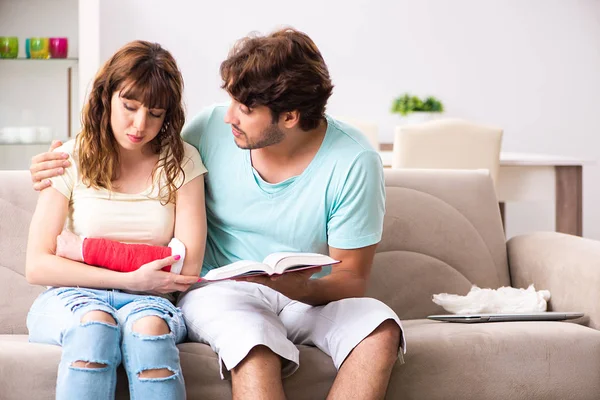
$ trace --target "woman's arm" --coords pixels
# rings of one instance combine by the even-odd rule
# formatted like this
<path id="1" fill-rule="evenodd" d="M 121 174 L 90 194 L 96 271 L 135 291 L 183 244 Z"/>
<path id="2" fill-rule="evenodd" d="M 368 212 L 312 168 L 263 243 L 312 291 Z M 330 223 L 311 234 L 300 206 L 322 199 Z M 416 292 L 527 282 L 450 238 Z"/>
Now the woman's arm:
<path id="1" fill-rule="evenodd" d="M 130 289 L 128 281 L 129 277 L 111 271 L 98 268 L 92 268 L 81 263 L 65 259 L 55 255 L 56 245 L 56 238 L 61 232 L 67 217 L 69 200 L 57 190 L 51 188 L 40 193 L 37 204 L 30 226 L 26 262 L 26 276 L 29 283 L 42 285 L 57 286 L 80 286 L 102 288 Z"/>
<path id="2" fill-rule="evenodd" d="M 162 271 L 160 269 L 175 262 L 173 257 L 153 262 L 145 265 L 136 272 L 122 273 L 94 267 L 60 257 L 55 254 L 56 248 L 56 238 L 62 231 L 68 212 L 68 199 L 54 188 L 40 192 L 38 202 L 30 226 L 26 262 L 26 277 L 29 283 L 41 285 L 58 286 L 80 286 L 94 288 L 105 288 L 124 289 L 136 291 L 155 291 L 163 293 L 187 289 L 194 281 L 194 277 L 181 276 Z"/>
<path id="3" fill-rule="evenodd" d="M 186 252 L 181 275 L 199 276 L 204 258 L 207 230 L 204 184 L 204 175 L 200 175 L 195 178 L 178 189 L 177 193 L 174 236 L 185 244 Z"/>
<path id="4" fill-rule="evenodd" d="M 182 245 L 182 239 L 172 240 L 179 242 L 179 246 L 170 247 L 120 243 L 115 241 L 95 238 L 83 238 L 71 232 L 63 230 L 57 238 L 56 255 L 75 261 L 120 272 L 129 272 L 137 270 L 143 264 L 172 255 L 180 255 L 177 248 Z M 175 233 L 185 235 L 185 242 L 189 243 L 189 248 L 183 243 L 185 255 L 181 271 L 175 271 L 184 275 L 198 276 L 201 269 L 206 237 L 206 220 L 204 196 L 204 184 L 202 175 L 180 187 L 177 193 Z M 162 269 L 169 272 L 171 265 Z M 193 257 L 189 261 L 188 257 Z"/>

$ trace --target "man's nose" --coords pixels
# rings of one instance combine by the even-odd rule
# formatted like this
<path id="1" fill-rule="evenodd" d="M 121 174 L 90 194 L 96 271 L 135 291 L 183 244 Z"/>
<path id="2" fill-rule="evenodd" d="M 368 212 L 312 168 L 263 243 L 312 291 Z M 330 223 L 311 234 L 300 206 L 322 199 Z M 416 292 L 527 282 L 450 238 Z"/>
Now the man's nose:
<path id="1" fill-rule="evenodd" d="M 232 104 L 234 103 L 230 104 L 228 108 L 224 118 L 224 122 L 228 124 L 234 124 L 238 126 L 239 122 L 236 117 L 235 113 L 234 104 Z"/>

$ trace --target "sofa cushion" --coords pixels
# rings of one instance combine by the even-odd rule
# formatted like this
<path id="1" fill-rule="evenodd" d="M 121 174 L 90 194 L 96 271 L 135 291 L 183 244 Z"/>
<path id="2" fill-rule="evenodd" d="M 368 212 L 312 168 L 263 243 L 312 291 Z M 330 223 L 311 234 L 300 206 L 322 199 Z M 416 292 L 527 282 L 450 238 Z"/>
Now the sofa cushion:
<path id="1" fill-rule="evenodd" d="M 423 318 L 428 315 L 447 313 L 443 308 L 432 301 L 432 293 L 457 293 L 464 294 L 468 292 L 472 285 L 471 281 L 454 268 L 440 260 L 427 255 L 411 251 L 387 251 L 375 254 L 372 276 L 368 283 L 367 295 L 382 301 L 390 306 L 402 320 Z"/>
<path id="2" fill-rule="evenodd" d="M 2 400 L 33 400 L 54 399 L 57 369 L 62 349 L 58 346 L 28 343 L 26 335 L 0 335 L 0 388 L 2 388 Z M 187 397 L 191 399 L 231 399 L 231 382 L 221 380 L 217 356 L 208 345 L 196 343 L 183 343 L 178 346 L 186 385 Z M 303 400 L 324 399 L 334 379 L 336 372 L 332 359 L 316 348 L 307 346 L 298 346 L 300 350 L 300 367 L 294 375 L 284 380 L 284 388 L 290 400 Z M 128 399 L 127 377 L 124 370 L 120 367 L 118 378 L 117 399 Z"/>
<path id="3" fill-rule="evenodd" d="M 437 170 L 386 170 L 386 211 L 382 240 L 377 249 L 367 295 L 381 300 L 394 309 L 401 319 L 423 318 L 430 314 L 438 313 L 442 310 L 431 301 L 431 295 L 445 291 L 458 294 L 466 294 L 472 285 L 495 288 L 510 284 L 505 241 L 498 204 L 489 174 L 475 171 Z"/>
<path id="4" fill-rule="evenodd" d="M 2 390 L 2 398 L 11 399 L 41 399 L 54 399 L 54 391 L 56 383 L 57 369 L 61 354 L 60 347 L 40 344 L 31 344 L 27 342 L 27 335 L 0 335 L 0 386 Z"/>
<path id="5" fill-rule="evenodd" d="M 561 400 L 566 399 L 596 399 L 600 389 L 600 332 L 587 327 L 567 322 L 522 322 L 467 324 L 449 323 L 425 320 L 407 320 L 404 324 L 409 350 L 405 357 L 406 363 L 395 365 L 386 399 L 488 399 L 492 400 L 521 399 Z M 28 343 L 26 335 L 0 335 L 0 387 L 4 389 L 2 400 L 52 399 L 60 353 L 60 347 Z M 231 383 L 220 380 L 217 356 L 207 345 L 195 343 L 184 343 L 179 346 L 188 398 L 231 399 Z M 314 347 L 300 346 L 300 368 L 295 374 L 284 380 L 284 388 L 290 400 L 325 399 L 336 373 L 330 358 Z M 117 399 L 127 398 L 126 375 L 120 368 Z"/>
<path id="6" fill-rule="evenodd" d="M 404 322 L 409 352 L 405 356 L 406 364 L 394 368 L 387 398 L 392 399 L 542 399 L 546 400 L 581 399 L 597 399 L 600 392 L 600 332 L 584 326 L 568 322 L 515 322 L 470 324 L 450 323 L 425 320 L 410 320 Z"/>
<path id="7" fill-rule="evenodd" d="M 38 195 L 32 189 L 28 171 L 0 171 L 2 185 L 0 185 L 0 230 L 1 234 L 0 247 L 0 333 L 17 333 L 22 334 L 27 332 L 25 325 L 26 315 L 35 298 L 45 289 L 41 287 L 29 285 L 24 277 L 25 269 L 25 257 L 29 225 Z"/>

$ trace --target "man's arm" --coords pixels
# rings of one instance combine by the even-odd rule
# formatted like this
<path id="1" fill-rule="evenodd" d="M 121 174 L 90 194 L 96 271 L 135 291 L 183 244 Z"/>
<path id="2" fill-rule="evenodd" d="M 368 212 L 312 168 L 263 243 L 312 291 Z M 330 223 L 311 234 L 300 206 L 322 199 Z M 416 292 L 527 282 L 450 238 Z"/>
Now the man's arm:
<path id="1" fill-rule="evenodd" d="M 66 168 L 70 166 L 70 162 L 66 159 L 70 156 L 66 153 L 54 152 L 53 150 L 61 146 L 63 142 L 57 141 L 53 141 L 48 152 L 42 153 L 37 155 L 32 158 L 30 169 L 31 179 L 32 177 L 33 187 L 36 191 L 40 191 L 50 186 L 50 182 L 49 178 L 63 174 Z"/>
<path id="2" fill-rule="evenodd" d="M 309 280 L 304 302 L 312 305 L 323 304 L 345 298 L 360 297 L 365 295 L 367 284 L 370 275 L 377 244 L 357 249 L 340 249 L 329 247 L 329 252 L 331 257 L 342 262 L 333 266 L 330 274 L 322 278 Z"/>
<path id="3" fill-rule="evenodd" d="M 309 270 L 287 273 L 270 277 L 260 276 L 238 279 L 268 286 L 290 298 L 311 305 L 320 305 L 345 298 L 360 297 L 364 296 L 377 245 L 373 245 L 362 248 L 346 250 L 329 247 L 329 255 L 333 258 L 342 262 L 333 266 L 331 274 L 318 279 L 309 279 L 316 272 Z"/>

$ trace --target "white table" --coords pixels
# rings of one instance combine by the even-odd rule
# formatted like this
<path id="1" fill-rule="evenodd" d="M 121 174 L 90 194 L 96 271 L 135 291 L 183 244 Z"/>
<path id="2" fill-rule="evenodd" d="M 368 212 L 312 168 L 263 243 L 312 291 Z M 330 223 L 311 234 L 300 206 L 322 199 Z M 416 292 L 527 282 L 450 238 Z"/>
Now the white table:
<path id="1" fill-rule="evenodd" d="M 547 200 L 554 197 L 556 206 L 556 231 L 581 236 L 582 232 L 582 166 L 592 164 L 588 161 L 559 156 L 539 154 L 502 152 L 500 156 L 500 166 L 498 180 L 496 187 L 498 198 L 501 203 L 516 201 L 534 201 Z M 393 154 L 390 144 L 382 144 L 380 154 L 385 167 L 391 167 Z"/>

